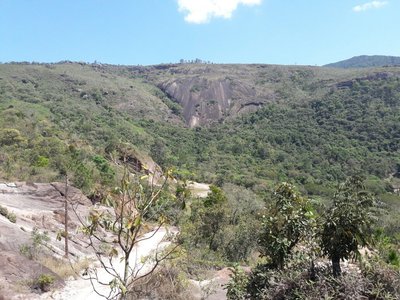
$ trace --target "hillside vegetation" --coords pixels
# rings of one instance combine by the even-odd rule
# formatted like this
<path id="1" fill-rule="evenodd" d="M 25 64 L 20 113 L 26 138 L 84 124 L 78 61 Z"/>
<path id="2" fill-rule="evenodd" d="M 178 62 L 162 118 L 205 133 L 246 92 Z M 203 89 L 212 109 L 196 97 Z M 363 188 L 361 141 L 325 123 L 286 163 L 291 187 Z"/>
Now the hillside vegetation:
<path id="1" fill-rule="evenodd" d="M 365 55 L 361 55 L 363 56 L 358 56 L 345 60 L 325 65 L 325 67 L 344 68 L 363 68 L 374 67 L 395 66 L 400 66 L 400 57 L 390 56 L 375 55 L 371 56 Z"/>
<path id="2" fill-rule="evenodd" d="M 366 175 L 373 181 L 381 180 L 376 188 L 382 191 L 389 189 L 382 180 L 399 173 L 400 119 L 400 70 L 395 68 L 352 70 L 340 70 L 310 67 L 294 67 L 263 65 L 166 65 L 150 67 L 128 67 L 66 63 L 47 65 L 12 64 L 0 65 L 0 145 L 2 149 L 0 175 L 7 179 L 14 178 L 47 181 L 58 177 L 63 160 L 72 152 L 66 145 L 72 145 L 81 165 L 79 172 L 86 176 L 88 190 L 95 177 L 103 176 L 101 156 L 106 164 L 112 151 L 118 150 L 124 144 L 139 153 L 148 154 L 163 167 L 179 167 L 190 178 L 214 183 L 231 182 L 249 187 L 285 180 L 296 181 L 313 193 L 314 186 L 342 180 L 347 176 L 355 173 Z M 191 129 L 193 116 L 202 121 Z M 173 93 L 169 88 L 172 84 L 179 92 Z M 224 80 L 230 83 L 226 86 L 220 83 Z"/>
<path id="3" fill-rule="evenodd" d="M 273 299 L 308 296 L 317 300 L 324 289 L 326 297 L 341 299 L 362 297 L 394 299 L 400 294 L 398 283 L 399 261 L 400 197 L 398 193 L 400 178 L 400 69 L 394 67 L 355 69 L 340 69 L 302 66 L 182 64 L 150 66 L 119 66 L 65 62 L 56 64 L 0 64 L 0 178 L 5 181 L 51 182 L 65 179 L 65 175 L 94 202 L 110 203 L 109 195 L 118 195 L 121 175 L 126 173 L 126 165 L 131 172 L 161 174 L 156 163 L 176 180 L 167 183 L 143 216 L 143 223 L 168 223 L 179 227 L 179 254 L 169 267 L 181 287 L 180 277 L 200 278 L 206 271 L 241 263 L 251 267 L 251 273 L 246 275 L 238 268 L 234 269 L 228 292 L 229 299 Z M 355 257 L 361 247 L 371 246 L 370 239 L 376 240 L 373 258 L 357 265 L 353 262 L 342 263 L 343 273 L 341 278 L 341 260 Z M 204 199 L 192 195 L 188 189 L 190 180 L 208 183 L 211 189 Z M 6 206 L 2 214 L 12 222 L 16 221 Z M 139 190 L 144 193 L 154 191 L 143 183 Z M 354 286 L 353 282 L 362 282 L 358 289 L 349 291 Z M 327 257 L 332 261 L 331 269 L 327 269 Z M 163 292 L 150 288 L 151 293 Z M 179 299 L 175 293 L 170 299 Z"/>

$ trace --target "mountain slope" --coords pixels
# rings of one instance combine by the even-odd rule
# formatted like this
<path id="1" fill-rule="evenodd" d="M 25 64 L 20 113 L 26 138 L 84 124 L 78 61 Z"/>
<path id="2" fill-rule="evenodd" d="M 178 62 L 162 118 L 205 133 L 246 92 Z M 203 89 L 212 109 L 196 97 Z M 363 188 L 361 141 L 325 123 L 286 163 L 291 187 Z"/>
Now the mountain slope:
<path id="1" fill-rule="evenodd" d="M 156 85 L 170 98 L 182 106 L 184 118 L 189 126 L 206 125 L 233 119 L 241 115 L 254 112 L 268 104 L 291 99 L 291 101 L 302 101 L 316 92 L 321 93 L 339 78 L 343 79 L 361 76 L 360 71 L 338 72 L 320 68 L 306 67 L 267 65 L 212 65 L 196 64 L 190 65 L 178 64 L 176 65 L 165 65 L 160 69 L 147 68 L 145 75 L 148 80 Z M 317 89 L 312 87 L 317 85 Z"/>
<path id="2" fill-rule="evenodd" d="M 400 57 L 375 55 L 373 56 L 361 55 L 363 56 L 358 56 L 345 60 L 325 65 L 324 67 L 343 68 L 363 68 L 373 67 L 396 66 L 400 66 Z"/>
<path id="3" fill-rule="evenodd" d="M 387 188 L 383 180 L 399 171 L 400 95 L 400 68 L 343 69 L 295 66 L 257 65 L 197 65 L 179 64 L 142 67 L 66 63 L 46 65 L 11 64 L 0 65 L 0 177 L 7 179 L 50 181 L 59 179 L 63 169 L 70 168 L 75 175 L 71 179 L 88 193 L 103 185 L 111 185 L 115 179 L 114 162 L 127 157 L 129 162 L 141 167 L 149 156 L 164 167 L 176 166 L 181 170 L 180 177 L 199 181 L 219 183 L 230 182 L 256 188 L 284 180 L 294 180 L 311 192 L 316 185 L 341 180 L 350 174 L 361 173 L 372 179 L 381 191 Z"/>

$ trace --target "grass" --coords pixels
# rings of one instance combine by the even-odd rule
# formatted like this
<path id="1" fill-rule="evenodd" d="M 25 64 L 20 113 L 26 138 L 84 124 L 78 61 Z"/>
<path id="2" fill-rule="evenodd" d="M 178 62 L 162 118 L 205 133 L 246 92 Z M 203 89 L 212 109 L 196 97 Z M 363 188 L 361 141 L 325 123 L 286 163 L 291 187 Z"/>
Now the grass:
<path id="1" fill-rule="evenodd" d="M 71 277 L 77 278 L 80 272 L 84 270 L 90 266 L 91 262 L 89 259 L 85 258 L 71 263 L 63 259 L 52 257 L 54 256 L 43 256 L 39 258 L 39 262 L 62 278 L 67 279 Z"/>

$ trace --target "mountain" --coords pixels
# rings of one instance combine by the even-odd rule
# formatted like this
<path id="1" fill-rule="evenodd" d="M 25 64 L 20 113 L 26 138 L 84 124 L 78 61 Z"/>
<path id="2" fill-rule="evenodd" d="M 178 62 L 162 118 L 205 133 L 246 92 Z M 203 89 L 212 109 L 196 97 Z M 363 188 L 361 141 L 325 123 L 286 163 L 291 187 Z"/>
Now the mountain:
<path id="1" fill-rule="evenodd" d="M 400 66 L 400 57 L 392 56 L 388 56 L 376 55 L 372 56 L 362 55 L 363 56 L 358 56 L 345 60 L 325 65 L 323 67 L 342 68 L 362 68 L 375 67 L 396 66 Z"/>
<path id="2" fill-rule="evenodd" d="M 181 178 L 220 184 L 229 182 L 256 189 L 273 185 L 276 181 L 289 180 L 299 183 L 308 193 L 323 193 L 322 185 L 339 181 L 354 173 L 360 173 L 370 178 L 370 185 L 379 192 L 387 191 L 385 179 L 399 170 L 400 128 L 400 68 L 341 69 L 303 66 L 189 64 L 174 64 L 151 66 L 120 66 L 64 62 L 56 64 L 0 64 L 0 179 L 45 182 L 60 180 L 60 175 L 66 167 L 74 171 L 73 182 L 86 193 L 91 193 L 102 186 L 112 184 L 116 177 L 113 163 L 125 161 L 138 169 L 145 169 L 155 161 L 163 167 L 175 167 L 179 169 Z"/>
<path id="3" fill-rule="evenodd" d="M 309 228 L 305 245 L 318 243 L 320 228 L 332 223 L 327 217 L 340 206 L 329 209 L 329 203 L 343 202 L 339 224 L 350 224 L 357 232 L 359 224 L 366 224 L 364 208 L 372 204 L 368 191 L 375 195 L 378 214 L 373 228 L 363 231 L 375 234 L 377 242 L 367 269 L 354 263 L 342 275 L 340 290 L 345 290 L 356 281 L 362 285 L 350 298 L 357 299 L 366 295 L 375 298 L 377 292 L 391 299 L 398 299 L 398 287 L 400 208 L 400 67 L 346 69 L 303 66 L 190 64 L 169 64 L 143 67 L 64 62 L 55 64 L 0 63 L 0 264 L 7 267 L 0 269 L 0 298 L 15 297 L 34 299 L 47 296 L 32 293 L 47 290 L 53 279 L 52 289 L 62 287 L 64 279 L 68 279 L 61 294 L 50 292 L 52 298 L 81 291 L 92 291 L 90 281 L 70 279 L 65 260 L 50 257 L 63 255 L 63 236 L 71 240 L 70 257 L 80 258 L 71 273 L 87 274 L 91 260 L 84 260 L 88 250 L 81 242 L 83 230 L 98 227 L 102 237 L 115 233 L 115 224 L 105 212 L 114 207 L 120 224 L 129 231 L 154 226 L 158 220 L 179 226 L 180 250 L 172 266 L 183 266 L 169 273 L 154 273 L 153 281 L 147 282 L 139 293 L 157 290 L 161 299 L 178 297 L 169 280 L 160 284 L 160 278 L 182 279 L 182 290 L 188 290 L 186 277 L 208 279 L 200 272 L 237 263 L 253 262 L 262 247 L 259 237 L 270 231 L 267 241 L 278 241 L 278 248 L 290 239 L 300 241 L 290 228 Z M 278 278 L 279 287 L 268 284 L 273 299 L 284 290 L 295 295 L 310 296 L 309 281 L 314 280 L 312 299 L 318 299 L 321 290 L 337 298 L 337 282 L 333 282 L 327 268 L 315 268 L 317 279 L 308 277 L 312 247 L 298 247 L 307 251 L 295 256 L 294 267 L 273 274 L 273 263 L 264 269 L 265 257 L 255 271 L 256 287 L 268 286 L 263 278 Z M 134 179 L 157 183 L 166 169 L 174 177 L 160 194 L 147 185 L 138 185 L 122 176 L 128 170 Z M 66 215 L 64 211 L 66 201 L 81 203 L 80 210 Z M 101 237 L 101 253 L 109 259 L 108 250 L 118 244 L 118 238 L 112 238 L 112 247 L 105 247 Z M 135 212 L 142 207 L 150 210 L 141 218 Z M 86 215 L 93 226 L 79 226 Z M 37 262 L 23 256 L 33 257 L 38 248 L 41 252 Z M 68 216 L 70 231 L 65 235 L 65 220 Z M 152 206 L 142 203 L 145 197 L 150 197 Z M 296 279 L 304 289 L 292 288 Z M 99 202 L 108 203 L 112 207 L 103 209 Z M 337 184 L 357 174 L 343 186 Z M 318 256 L 318 261 L 328 264 L 328 260 Z M 354 242 L 353 238 L 335 245 Z M 137 170 L 149 176 L 136 176 Z M 346 234 L 353 236 L 352 229 L 346 229 Z M 124 205 L 134 210 L 127 214 Z M 65 190 L 68 179 L 72 189 Z M 165 297 L 166 290 L 171 290 L 171 296 Z M 128 219 L 122 221 L 122 211 Z M 276 255 L 265 252 L 271 259 Z"/>

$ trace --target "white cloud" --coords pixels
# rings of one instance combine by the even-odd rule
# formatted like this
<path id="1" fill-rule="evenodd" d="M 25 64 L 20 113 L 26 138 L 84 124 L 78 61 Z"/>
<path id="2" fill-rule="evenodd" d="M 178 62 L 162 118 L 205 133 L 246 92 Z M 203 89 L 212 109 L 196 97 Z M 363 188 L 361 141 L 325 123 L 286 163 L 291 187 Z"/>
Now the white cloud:
<path id="1" fill-rule="evenodd" d="M 378 9 L 388 4 L 388 1 L 373 1 L 360 5 L 356 5 L 358 6 L 353 7 L 353 11 L 356 12 L 360 12 L 365 11 L 371 9 Z"/>
<path id="2" fill-rule="evenodd" d="M 178 0 L 179 11 L 185 13 L 185 21 L 198 24 L 203 23 L 207 23 L 210 19 L 214 17 L 218 17 L 227 19 L 231 18 L 232 14 L 237 8 L 239 4 L 252 6 L 261 4 L 262 0 Z"/>

